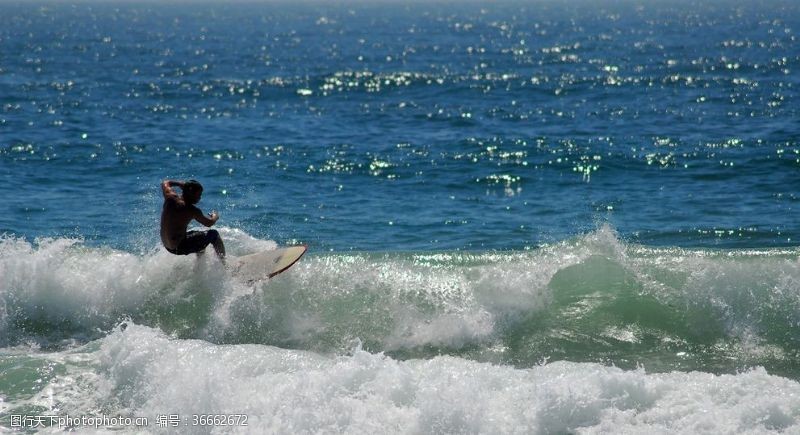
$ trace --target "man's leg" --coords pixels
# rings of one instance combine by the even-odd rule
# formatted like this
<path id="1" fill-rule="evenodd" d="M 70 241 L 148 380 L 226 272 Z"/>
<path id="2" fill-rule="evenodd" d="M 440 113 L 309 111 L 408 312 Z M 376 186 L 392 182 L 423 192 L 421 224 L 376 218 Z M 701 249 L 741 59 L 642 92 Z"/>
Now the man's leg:
<path id="1" fill-rule="evenodd" d="M 218 232 L 219 231 L 213 230 L 209 230 L 207 233 L 208 238 L 213 246 L 216 253 L 219 258 L 224 262 L 226 254 L 224 244 L 221 237 Z"/>
<path id="2" fill-rule="evenodd" d="M 203 255 L 204 251 L 209 244 L 212 244 L 218 257 L 224 262 L 225 253 L 225 249 L 218 231 L 214 230 L 210 230 L 206 231 L 192 231 L 188 232 L 186 237 L 181 243 L 179 247 L 182 254 L 188 254 L 195 253 L 199 256 Z"/>

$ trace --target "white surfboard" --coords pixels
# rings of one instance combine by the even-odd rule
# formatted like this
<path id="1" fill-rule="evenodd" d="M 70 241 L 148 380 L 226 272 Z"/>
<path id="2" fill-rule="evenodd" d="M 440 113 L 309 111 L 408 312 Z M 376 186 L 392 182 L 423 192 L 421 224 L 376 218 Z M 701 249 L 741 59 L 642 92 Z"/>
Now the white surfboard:
<path id="1" fill-rule="evenodd" d="M 229 266 L 232 275 L 246 282 L 254 282 L 271 278 L 285 271 L 295 264 L 303 255 L 307 249 L 307 245 L 301 245 L 260 252 L 231 259 Z"/>

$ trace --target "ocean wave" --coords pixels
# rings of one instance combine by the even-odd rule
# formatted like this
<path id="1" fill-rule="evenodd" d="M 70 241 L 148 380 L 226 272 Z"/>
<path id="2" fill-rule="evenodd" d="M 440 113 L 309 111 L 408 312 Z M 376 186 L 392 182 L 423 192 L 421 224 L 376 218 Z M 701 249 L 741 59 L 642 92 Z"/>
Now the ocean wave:
<path id="1" fill-rule="evenodd" d="M 433 357 L 444 353 L 472 359 L 529 367 L 548 359 L 607 363 L 630 368 L 643 365 L 652 370 L 697 369 L 728 373 L 760 365 L 783 374 L 796 376 L 800 333 L 800 268 L 795 249 L 729 250 L 654 248 L 624 242 L 610 227 L 605 227 L 567 241 L 527 251 L 410 253 L 313 253 L 284 275 L 250 287 L 230 277 L 211 254 L 199 259 L 172 256 L 160 249 L 144 255 L 85 246 L 78 240 L 50 239 L 32 243 L 16 238 L 2 238 L 2 299 L 0 324 L 7 345 L 29 342 L 50 345 L 64 339 L 85 340 L 101 337 L 120 321 L 128 319 L 163 330 L 175 336 L 232 344 L 257 343 L 327 353 L 343 353 L 356 338 L 371 352 L 385 352 L 400 359 Z M 233 256 L 277 246 L 235 230 L 222 229 Z"/>
<path id="2" fill-rule="evenodd" d="M 204 341 L 172 339 L 158 330 L 128 322 L 99 341 L 76 350 L 23 357 L 30 371 L 42 366 L 69 376 L 35 376 L 40 382 L 20 380 L 18 387 L 30 387 L 27 393 L 16 394 L 0 413 L 0 420 L 27 409 L 43 415 L 61 414 L 78 415 L 101 411 L 106 415 L 147 417 L 152 431 L 159 416 L 177 415 L 184 428 L 190 427 L 193 415 L 246 415 L 247 432 L 340 433 L 388 432 L 401 433 L 600 433 L 612 432 L 757 433 L 800 430 L 800 386 L 796 381 L 768 374 L 762 367 L 727 376 L 698 372 L 649 373 L 644 369 L 625 370 L 593 363 L 555 362 L 522 369 L 445 356 L 422 360 L 399 361 L 383 354 L 366 352 L 356 345 L 345 355 L 330 355 L 258 345 L 215 345 Z"/>

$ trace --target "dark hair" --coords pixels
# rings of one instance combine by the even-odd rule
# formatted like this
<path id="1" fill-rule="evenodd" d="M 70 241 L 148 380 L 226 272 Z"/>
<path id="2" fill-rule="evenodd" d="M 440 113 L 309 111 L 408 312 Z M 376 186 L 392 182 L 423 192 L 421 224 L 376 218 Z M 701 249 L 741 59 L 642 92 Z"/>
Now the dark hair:
<path id="1" fill-rule="evenodd" d="M 196 192 L 198 193 L 202 193 L 203 189 L 202 185 L 196 180 L 192 179 L 184 183 L 182 188 L 183 192 L 192 193 Z"/>

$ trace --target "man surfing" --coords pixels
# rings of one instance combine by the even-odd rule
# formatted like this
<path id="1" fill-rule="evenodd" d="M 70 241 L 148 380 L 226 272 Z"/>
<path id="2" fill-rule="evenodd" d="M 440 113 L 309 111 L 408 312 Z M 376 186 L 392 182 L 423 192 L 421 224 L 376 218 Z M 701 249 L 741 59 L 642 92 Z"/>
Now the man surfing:
<path id="1" fill-rule="evenodd" d="M 195 205 L 200 201 L 203 189 L 202 185 L 196 180 L 181 181 L 169 180 L 164 180 L 161 184 L 164 200 L 161 218 L 161 239 L 164 246 L 170 253 L 177 255 L 202 254 L 208 245 L 211 244 L 219 258 L 224 262 L 225 254 L 225 247 L 217 230 L 197 231 L 187 231 L 188 224 L 194 219 L 206 227 L 212 227 L 220 217 L 214 210 L 207 216 Z M 181 196 L 175 192 L 174 187 L 181 188 Z"/>

